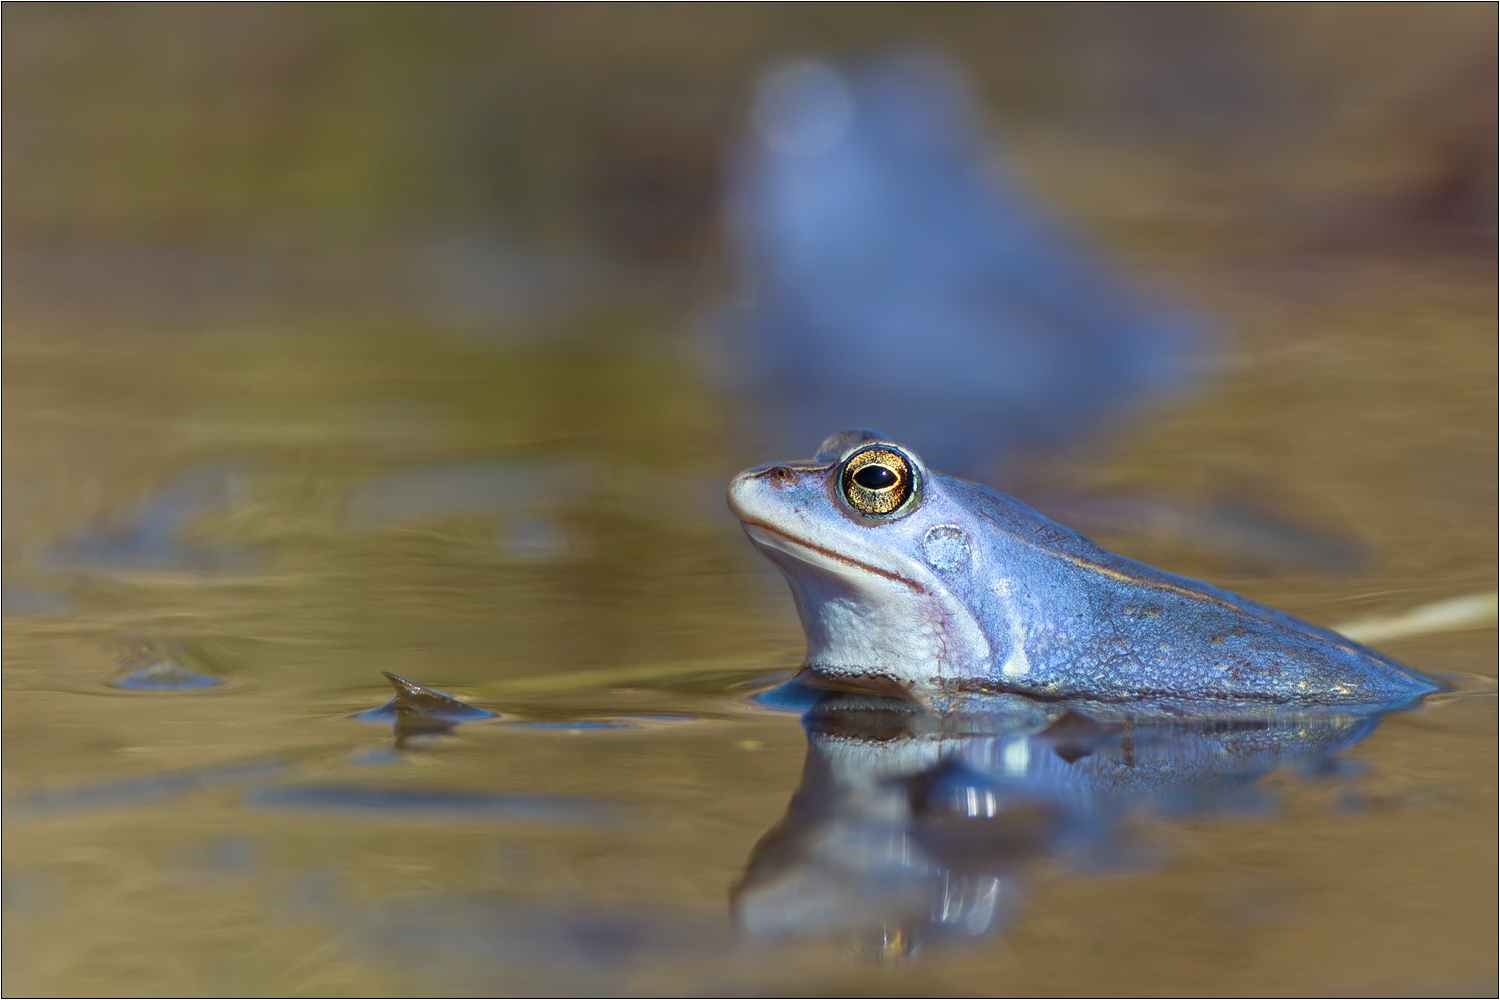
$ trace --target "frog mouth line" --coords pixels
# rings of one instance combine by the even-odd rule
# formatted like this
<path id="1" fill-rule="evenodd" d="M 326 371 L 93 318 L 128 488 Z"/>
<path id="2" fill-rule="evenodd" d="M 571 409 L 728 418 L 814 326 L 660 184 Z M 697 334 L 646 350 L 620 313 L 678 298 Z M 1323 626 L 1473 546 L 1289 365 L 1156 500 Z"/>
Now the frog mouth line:
<path id="1" fill-rule="evenodd" d="M 817 553 L 826 558 L 876 575 L 904 585 L 918 593 L 927 593 L 926 588 L 916 582 L 896 573 L 870 565 L 837 553 L 823 547 L 792 536 L 760 522 L 742 518 L 742 523 L 753 542 L 759 542 L 755 535 L 762 533 L 776 536 L 798 547 Z M 786 551 L 783 547 L 768 539 L 765 544 L 782 551 Z M 794 551 L 786 554 L 798 557 Z"/>

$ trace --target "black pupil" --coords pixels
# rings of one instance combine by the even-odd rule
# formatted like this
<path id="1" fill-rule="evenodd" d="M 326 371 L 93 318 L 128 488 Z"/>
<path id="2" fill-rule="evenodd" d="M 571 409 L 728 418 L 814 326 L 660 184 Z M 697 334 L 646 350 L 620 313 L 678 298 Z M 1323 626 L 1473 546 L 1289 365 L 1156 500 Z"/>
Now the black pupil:
<path id="1" fill-rule="evenodd" d="M 887 489 L 895 485 L 899 480 L 898 473 L 883 465 L 872 464 L 857 470 L 852 477 L 854 482 L 865 489 L 875 491 Z"/>

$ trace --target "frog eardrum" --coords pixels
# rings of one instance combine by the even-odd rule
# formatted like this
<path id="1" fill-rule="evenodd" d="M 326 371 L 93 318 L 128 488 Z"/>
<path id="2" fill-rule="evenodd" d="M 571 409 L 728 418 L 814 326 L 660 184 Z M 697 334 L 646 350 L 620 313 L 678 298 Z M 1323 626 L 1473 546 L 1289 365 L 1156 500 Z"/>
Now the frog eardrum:
<path id="1" fill-rule="evenodd" d="M 915 493 L 915 472 L 912 464 L 904 455 L 882 444 L 852 454 L 845 463 L 840 480 L 841 491 L 845 502 L 857 512 L 867 517 L 886 518 L 905 513 Z"/>

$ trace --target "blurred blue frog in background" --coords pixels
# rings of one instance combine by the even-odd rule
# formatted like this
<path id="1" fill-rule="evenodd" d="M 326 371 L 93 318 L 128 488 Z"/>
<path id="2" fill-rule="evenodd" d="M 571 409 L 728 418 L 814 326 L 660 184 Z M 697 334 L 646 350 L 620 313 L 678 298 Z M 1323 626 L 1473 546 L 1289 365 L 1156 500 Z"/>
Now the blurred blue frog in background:
<path id="1" fill-rule="evenodd" d="M 743 281 L 741 305 L 718 325 L 729 382 L 748 406 L 749 439 L 774 453 L 796 453 L 834 426 L 878 426 L 921 449 L 938 469 L 993 481 L 1021 451 L 1067 442 L 1137 402 L 1190 386 L 1212 340 L 1198 322 L 1142 301 L 994 164 L 973 99 L 953 67 L 933 55 L 904 53 L 881 57 L 847 72 L 818 62 L 797 62 L 773 71 L 759 85 L 750 132 L 730 176 L 729 220 Z"/>

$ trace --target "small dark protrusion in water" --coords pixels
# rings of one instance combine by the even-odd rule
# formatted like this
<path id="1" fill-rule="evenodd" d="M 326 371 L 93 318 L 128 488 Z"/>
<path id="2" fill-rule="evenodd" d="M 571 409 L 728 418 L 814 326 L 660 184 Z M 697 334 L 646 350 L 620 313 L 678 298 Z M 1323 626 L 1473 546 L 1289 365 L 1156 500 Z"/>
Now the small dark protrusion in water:
<path id="1" fill-rule="evenodd" d="M 494 713 L 472 707 L 450 696 L 429 688 L 422 687 L 401 676 L 382 671 L 383 675 L 390 681 L 397 694 L 393 703 L 398 711 L 428 714 L 440 714 L 457 713 L 464 716 L 483 717 L 492 717 Z"/>
<path id="2" fill-rule="evenodd" d="M 497 717 L 497 713 L 470 705 L 444 693 L 419 685 L 398 675 L 382 671 L 396 691 L 395 697 L 384 706 L 353 716 L 360 721 L 396 722 L 416 723 L 416 716 L 424 717 L 435 724 L 434 728 L 482 719 Z"/>
<path id="3" fill-rule="evenodd" d="M 396 674 L 381 671 L 395 689 L 396 696 L 383 706 L 354 715 L 353 720 L 392 724 L 398 750 L 407 749 L 408 741 L 415 737 L 449 734 L 455 725 L 466 722 L 498 717 L 497 713 L 469 705 L 449 695 L 414 683 Z"/>

